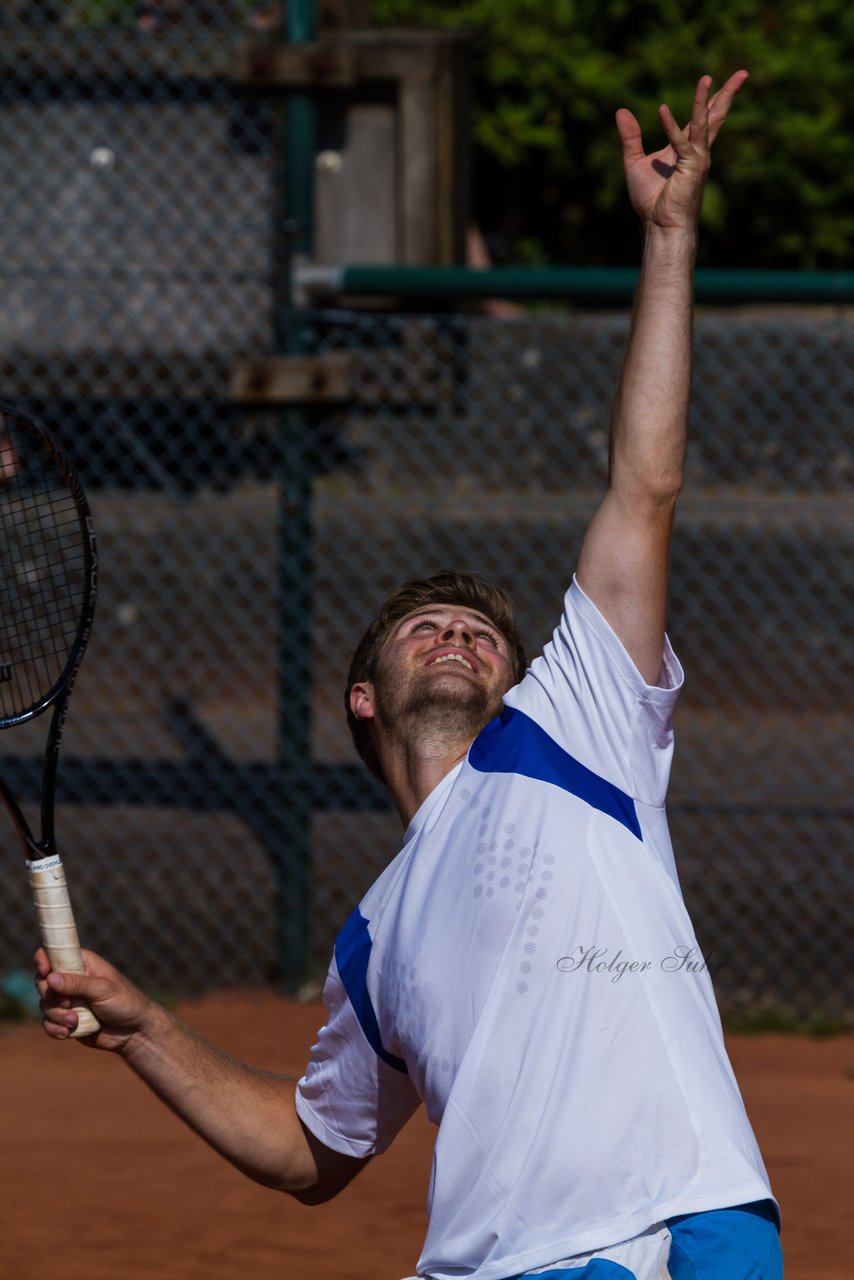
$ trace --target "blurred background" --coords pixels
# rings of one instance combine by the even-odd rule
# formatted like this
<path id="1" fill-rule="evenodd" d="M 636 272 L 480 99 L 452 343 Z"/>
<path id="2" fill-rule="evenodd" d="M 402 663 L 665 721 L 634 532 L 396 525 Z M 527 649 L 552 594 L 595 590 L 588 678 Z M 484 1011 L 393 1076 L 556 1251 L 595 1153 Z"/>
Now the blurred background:
<path id="1" fill-rule="evenodd" d="M 850 80 L 854 13 L 835 3 L 763 5 L 747 0 L 696 6 L 552 0 L 291 0 L 290 5 L 214 0 L 13 0 L 0 10 L 0 396 L 38 413 L 68 450 L 89 494 L 101 550 L 101 588 L 95 631 L 76 687 L 60 763 L 59 829 L 83 943 L 102 951 L 152 991 L 173 996 L 242 985 L 316 990 L 339 927 L 400 843 L 398 821 L 352 751 L 343 716 L 343 686 L 352 649 L 387 591 L 448 565 L 474 569 L 512 589 L 532 653 L 548 639 L 606 470 L 609 407 L 624 347 L 640 236 L 625 197 L 613 116 L 618 105 L 636 110 L 652 148 L 660 100 L 684 118 L 699 74 L 752 73 L 720 140 L 704 211 L 690 451 L 672 558 L 671 638 L 687 670 L 669 809 L 683 888 L 728 1018 L 829 1024 L 851 1014 L 851 674 L 854 158 Z M 8 823 L 0 872 L 0 984 L 15 1001 L 37 937 L 20 852 Z M 36 801 L 45 725 L 0 734 L 0 768 L 27 801 Z"/>

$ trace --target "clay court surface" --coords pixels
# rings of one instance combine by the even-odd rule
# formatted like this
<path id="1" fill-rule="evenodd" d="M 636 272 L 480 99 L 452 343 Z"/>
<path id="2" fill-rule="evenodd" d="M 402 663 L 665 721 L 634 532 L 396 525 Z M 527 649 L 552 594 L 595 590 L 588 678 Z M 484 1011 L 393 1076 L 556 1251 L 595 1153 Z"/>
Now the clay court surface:
<path id="1" fill-rule="evenodd" d="M 14 1280 L 60 1275 L 66 1280 L 386 1280 L 412 1275 L 424 1229 L 424 1201 L 430 1163 L 431 1129 L 418 1115 L 388 1154 L 374 1162 L 339 1199 L 310 1210 L 242 1178 L 191 1134 L 137 1082 L 119 1060 L 69 1043 L 53 1045 L 36 1026 L 0 1026 L 0 1084 L 3 1100 L 4 1155 L 2 1164 L 3 1230 L 0 1276 Z M 787 1280 L 851 1280 L 854 1255 L 851 1245 L 851 1190 L 854 1185 L 854 1036 L 823 1040 L 767 1035 L 729 1038 L 731 1056 L 783 1210 Z M 268 1069 L 299 1075 L 322 1015 L 322 1005 L 297 1003 L 262 994 L 254 998 L 210 997 L 179 1009 L 192 1024 L 235 1055 Z"/>

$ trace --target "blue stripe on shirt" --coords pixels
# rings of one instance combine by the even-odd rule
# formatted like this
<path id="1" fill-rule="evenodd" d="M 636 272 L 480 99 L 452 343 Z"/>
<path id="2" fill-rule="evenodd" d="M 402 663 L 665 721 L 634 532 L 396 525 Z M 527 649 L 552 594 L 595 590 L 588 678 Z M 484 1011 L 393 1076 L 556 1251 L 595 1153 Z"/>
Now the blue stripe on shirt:
<path id="1" fill-rule="evenodd" d="M 643 839 L 633 798 L 587 768 L 561 747 L 534 721 L 516 708 L 505 708 L 504 712 L 484 728 L 470 749 L 469 762 L 477 771 L 516 774 L 556 785 L 621 823 L 639 839 Z"/>
<path id="2" fill-rule="evenodd" d="M 340 977 L 364 1034 L 379 1058 L 397 1071 L 408 1074 L 406 1063 L 386 1050 L 382 1043 L 377 1018 L 367 988 L 367 970 L 371 952 L 372 942 L 368 929 L 368 922 L 356 907 L 337 936 L 335 947 L 335 958 Z"/>

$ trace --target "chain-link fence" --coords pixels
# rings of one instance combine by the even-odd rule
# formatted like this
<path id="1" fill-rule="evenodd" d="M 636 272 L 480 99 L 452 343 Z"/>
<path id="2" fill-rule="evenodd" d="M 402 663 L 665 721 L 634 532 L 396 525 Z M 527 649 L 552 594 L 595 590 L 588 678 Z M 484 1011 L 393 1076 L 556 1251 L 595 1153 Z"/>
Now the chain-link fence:
<path id="1" fill-rule="evenodd" d="M 74 695 L 63 749 L 58 823 L 83 937 L 153 989 L 174 992 L 264 981 L 294 970 L 294 953 L 308 947 L 308 972 L 323 973 L 336 930 L 400 842 L 398 822 L 354 757 L 342 716 L 343 683 L 352 647 L 385 593 L 404 579 L 451 565 L 473 568 L 512 587 L 531 651 L 548 638 L 604 475 L 609 407 L 628 328 L 625 313 L 528 313 L 512 319 L 330 310 L 300 316 L 302 336 L 319 355 L 349 352 L 355 381 L 352 402 L 326 412 L 240 408 L 228 396 L 233 362 L 275 350 L 271 241 L 277 164 L 273 103 L 237 92 L 229 80 L 230 49 L 245 29 L 246 7 L 233 7 L 217 26 L 188 20 L 163 35 L 52 23 L 47 6 L 17 5 L 8 17 L 0 85 L 0 251 L 3 396 L 35 408 L 70 450 L 90 495 L 101 551 L 102 581 L 96 629 Z M 692 441 L 673 554 L 671 635 L 687 670 L 669 812 L 684 888 L 723 1001 L 734 1008 L 784 1007 L 804 1016 L 850 1011 L 850 750 L 851 484 L 854 334 L 842 312 L 733 313 L 699 316 Z M 4 920 L 0 975 L 27 966 L 35 932 L 24 876 L 9 825 L 0 878 Z M 44 729 L 38 723 L 0 735 L 0 765 L 19 789 L 32 799 Z M 300 465 L 310 468 L 311 511 L 300 508 Z M 300 707 L 311 712 L 307 743 L 299 740 Z"/>

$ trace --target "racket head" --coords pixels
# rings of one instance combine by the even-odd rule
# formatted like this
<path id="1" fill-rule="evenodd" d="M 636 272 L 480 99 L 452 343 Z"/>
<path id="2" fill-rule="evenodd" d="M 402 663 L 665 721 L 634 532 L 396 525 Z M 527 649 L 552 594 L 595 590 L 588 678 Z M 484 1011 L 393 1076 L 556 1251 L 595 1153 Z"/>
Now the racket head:
<path id="1" fill-rule="evenodd" d="M 32 719 L 71 689 L 91 631 L 97 591 L 97 551 L 91 515 L 86 499 L 68 460 L 47 430 L 28 414 L 0 400 L 0 729 Z"/>

